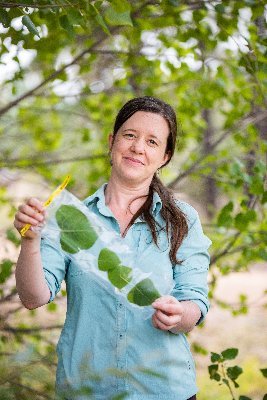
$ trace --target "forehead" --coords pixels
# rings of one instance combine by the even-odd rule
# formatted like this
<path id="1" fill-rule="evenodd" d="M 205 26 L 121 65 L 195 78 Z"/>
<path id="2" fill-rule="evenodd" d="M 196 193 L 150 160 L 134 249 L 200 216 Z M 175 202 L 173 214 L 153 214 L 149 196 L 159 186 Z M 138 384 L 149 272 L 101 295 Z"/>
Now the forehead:
<path id="1" fill-rule="evenodd" d="M 167 120 L 159 114 L 148 112 L 142 111 L 138 111 L 132 115 L 129 119 L 125 121 L 121 128 L 123 130 L 128 129 L 132 129 L 141 132 L 149 133 L 154 134 L 156 133 L 166 135 L 168 136 L 169 132 L 169 126 Z"/>

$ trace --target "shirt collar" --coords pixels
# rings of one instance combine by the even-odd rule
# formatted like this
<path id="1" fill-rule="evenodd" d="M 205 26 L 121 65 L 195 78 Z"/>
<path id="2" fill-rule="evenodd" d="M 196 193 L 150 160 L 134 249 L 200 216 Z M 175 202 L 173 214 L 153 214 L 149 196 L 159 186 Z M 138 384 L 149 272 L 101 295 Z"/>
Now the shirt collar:
<path id="1" fill-rule="evenodd" d="M 104 192 L 105 188 L 107 185 L 107 183 L 104 183 L 95 193 L 88 197 L 84 200 L 84 203 L 88 206 L 94 202 L 96 203 L 100 213 L 105 216 L 113 216 L 113 215 L 110 209 L 106 206 L 105 201 L 105 197 Z M 160 211 L 162 207 L 162 202 L 160 197 L 158 193 L 154 191 L 153 197 L 152 212 L 154 216 L 157 216 Z"/>

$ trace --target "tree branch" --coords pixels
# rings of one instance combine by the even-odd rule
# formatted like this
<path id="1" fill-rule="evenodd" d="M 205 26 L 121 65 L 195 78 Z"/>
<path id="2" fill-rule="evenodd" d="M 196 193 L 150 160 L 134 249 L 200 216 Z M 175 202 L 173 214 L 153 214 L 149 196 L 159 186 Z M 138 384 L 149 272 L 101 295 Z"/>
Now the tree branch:
<path id="1" fill-rule="evenodd" d="M 70 62 L 61 67 L 60 69 L 54 72 L 40 83 L 33 88 L 22 95 L 2 108 L 1 110 L 0 108 L 0 117 L 13 108 L 23 100 L 34 95 L 36 91 L 37 91 L 44 86 L 49 82 L 55 79 L 55 78 L 69 67 L 75 64 L 87 54 L 94 50 L 96 46 L 100 45 L 100 43 L 107 37 L 103 35 L 105 34 L 101 34 L 101 38 L 88 48 L 83 51 Z M 112 29 L 111 28 L 111 33 L 113 33 L 119 29 L 121 27 L 116 27 Z"/>
<path id="2" fill-rule="evenodd" d="M 23 3 L 15 3 L 17 4 L 6 2 L 2 2 L 0 6 L 0 8 L 17 8 L 15 7 L 22 8 L 32 8 L 34 9 L 39 8 L 37 9 L 44 8 L 55 8 L 70 7 L 74 7 L 79 5 L 79 3 L 75 3 L 73 4 L 67 3 L 59 5 L 55 4 L 54 5 L 50 4 L 42 4 L 44 5 L 38 4 L 31 4 L 31 5 Z"/>
<path id="3" fill-rule="evenodd" d="M 213 151 L 224 139 L 235 131 L 239 131 L 245 129 L 247 125 L 257 123 L 263 120 L 267 117 L 267 110 L 263 110 L 265 111 L 259 112 L 256 116 L 250 117 L 252 116 L 246 117 L 240 121 L 236 124 L 230 129 L 228 129 L 222 132 L 219 138 L 210 145 L 210 151 Z M 189 175 L 195 170 L 208 155 L 208 154 L 199 157 L 198 160 L 194 163 L 186 170 L 182 173 L 177 176 L 168 186 L 170 188 L 174 188 L 176 184 Z M 198 150 L 198 146 L 195 150 L 191 150 L 197 154 Z"/>
<path id="4" fill-rule="evenodd" d="M 9 332 L 13 334 L 19 334 L 17 333 L 26 334 L 30 334 L 46 330 L 62 329 L 62 325 L 55 325 L 53 326 L 44 327 L 28 328 L 17 328 L 9 326 L 6 326 L 2 328 L 0 328 L 0 331 L 5 332 Z"/>
<path id="5" fill-rule="evenodd" d="M 38 90 L 54 79 L 69 67 L 75 64 L 87 54 L 96 50 L 96 47 L 102 43 L 107 37 L 104 33 L 101 32 L 101 36 L 96 42 L 76 56 L 72 61 L 67 64 L 63 66 L 58 70 L 53 73 L 36 86 L 19 97 L 2 108 L 0 110 L 0 117 L 13 108 L 23 100 L 34 95 Z M 139 9 L 132 13 L 132 17 L 139 17 L 140 13 L 146 6 L 150 5 L 161 4 L 157 1 L 150 0 L 143 3 Z M 121 30 L 121 26 L 117 26 L 110 29 L 110 33 L 113 34 L 118 31 Z"/>
<path id="6" fill-rule="evenodd" d="M 211 265 L 216 263 L 216 261 L 227 254 L 229 254 L 229 250 L 233 247 L 235 243 L 241 234 L 243 232 L 237 231 L 239 232 L 236 232 L 233 238 L 227 243 L 225 247 L 222 251 L 215 254 L 211 257 L 210 264 Z M 258 197 L 256 196 L 252 196 L 254 197 L 250 199 L 248 204 L 247 205 L 248 208 L 253 209 L 254 209 L 255 206 L 258 199 Z"/>
<path id="7" fill-rule="evenodd" d="M 105 153 L 103 154 L 88 156 L 75 157 L 63 159 L 38 160 L 40 158 L 36 157 L 29 159 L 18 159 L 20 158 L 15 159 L 1 160 L 0 158 L 0 168 L 8 167 L 9 168 L 26 168 L 34 166 L 36 166 L 53 165 L 74 162 L 79 162 L 97 159 L 106 158 L 107 158 L 107 154 Z"/>
<path id="8" fill-rule="evenodd" d="M 14 386 L 16 386 L 25 389 L 34 394 L 49 400 L 53 400 L 52 398 L 41 392 L 28 386 L 24 385 L 12 380 L 8 381 L 7 382 Z"/>

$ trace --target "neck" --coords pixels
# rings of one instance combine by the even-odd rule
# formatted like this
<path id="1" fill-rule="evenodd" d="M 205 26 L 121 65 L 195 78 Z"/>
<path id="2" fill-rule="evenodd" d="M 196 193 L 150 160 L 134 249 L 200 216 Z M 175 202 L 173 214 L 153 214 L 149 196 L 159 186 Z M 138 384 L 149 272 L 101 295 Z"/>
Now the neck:
<path id="1" fill-rule="evenodd" d="M 142 196 L 147 196 L 149 192 L 149 188 L 151 180 L 140 183 L 120 182 L 116 179 L 115 180 L 111 173 L 111 176 L 105 191 L 105 195 L 106 205 L 112 208 L 118 208 L 122 210 L 126 210 L 133 200 L 140 197 L 136 202 L 135 201 L 131 207 L 135 213 L 146 200 L 146 197 L 141 197 Z"/>

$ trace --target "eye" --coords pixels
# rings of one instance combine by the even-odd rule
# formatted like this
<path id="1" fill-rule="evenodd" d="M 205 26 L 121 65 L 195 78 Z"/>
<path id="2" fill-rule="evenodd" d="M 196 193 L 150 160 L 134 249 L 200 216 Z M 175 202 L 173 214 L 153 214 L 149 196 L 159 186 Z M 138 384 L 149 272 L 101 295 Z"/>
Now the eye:
<path id="1" fill-rule="evenodd" d="M 158 144 L 155 140 L 151 139 L 149 139 L 148 143 L 152 146 L 158 146 Z"/>
<path id="2" fill-rule="evenodd" d="M 124 133 L 123 136 L 124 137 L 127 139 L 132 139 L 136 136 L 132 133 Z"/>

